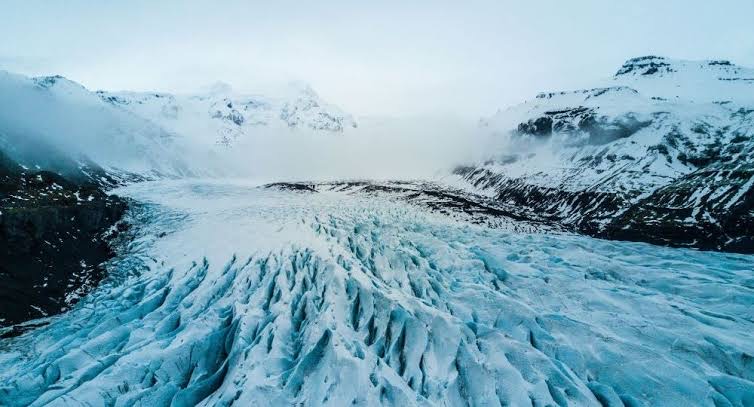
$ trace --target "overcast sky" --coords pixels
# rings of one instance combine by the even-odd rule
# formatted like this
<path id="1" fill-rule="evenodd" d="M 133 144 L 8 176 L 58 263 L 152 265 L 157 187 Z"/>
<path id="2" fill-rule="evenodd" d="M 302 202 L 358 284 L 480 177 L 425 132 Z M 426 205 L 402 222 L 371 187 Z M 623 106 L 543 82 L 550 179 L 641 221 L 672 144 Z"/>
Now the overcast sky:
<path id="1" fill-rule="evenodd" d="M 191 92 L 221 79 L 240 91 L 261 92 L 292 80 L 308 82 L 327 100 L 358 116 L 456 114 L 465 117 L 481 117 L 545 90 L 577 88 L 609 76 L 629 57 L 655 54 L 687 59 L 725 58 L 742 65 L 754 66 L 754 1 L 653 0 L 611 1 L 394 1 L 204 1 L 200 2 L 156 1 L 0 1 L 0 68 L 28 74 L 62 74 L 93 89 Z"/>

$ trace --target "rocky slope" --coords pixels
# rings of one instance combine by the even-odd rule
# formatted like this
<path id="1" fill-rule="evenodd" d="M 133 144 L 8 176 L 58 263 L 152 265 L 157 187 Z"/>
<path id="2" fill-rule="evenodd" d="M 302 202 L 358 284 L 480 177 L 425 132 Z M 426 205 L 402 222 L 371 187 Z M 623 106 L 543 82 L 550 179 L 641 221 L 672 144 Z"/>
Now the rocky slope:
<path id="1" fill-rule="evenodd" d="M 754 70 L 739 67 L 727 61 L 680 61 L 657 57 L 641 57 L 627 61 L 608 83 L 594 89 L 540 94 L 533 100 L 500 112 L 483 122 L 499 142 L 498 151 L 505 151 L 486 162 L 460 167 L 455 170 L 462 187 L 492 197 L 501 202 L 527 208 L 568 228 L 595 236 L 715 250 L 754 252 L 754 74 Z"/>
<path id="2" fill-rule="evenodd" d="M 30 78 L 0 71 L 0 326 L 7 326 L 31 319 L 52 315 L 68 309 L 105 276 L 102 263 L 113 256 L 108 241 L 118 230 L 114 227 L 127 208 L 126 202 L 104 191 L 129 180 L 141 180 L 158 177 L 179 177 L 193 174 L 186 163 L 190 157 L 172 135 L 155 125 L 132 114 L 104 103 L 97 95 L 76 83 L 59 76 Z M 15 329 L 5 335 L 18 334 Z"/>
<path id="3" fill-rule="evenodd" d="M 113 228 L 126 209 L 125 200 L 105 194 L 100 186 L 88 178 L 95 172 L 105 173 L 101 169 L 90 167 L 80 170 L 77 176 L 69 172 L 68 179 L 53 171 L 33 169 L 14 161 L 0 149 L 0 265 L 0 326 L 5 326 L 66 311 L 103 278 L 104 270 L 101 264 L 113 255 L 106 239 L 118 230 Z M 17 334 L 18 330 L 6 332 L 5 336 Z M 72 162 L 60 166 L 72 167 Z"/>

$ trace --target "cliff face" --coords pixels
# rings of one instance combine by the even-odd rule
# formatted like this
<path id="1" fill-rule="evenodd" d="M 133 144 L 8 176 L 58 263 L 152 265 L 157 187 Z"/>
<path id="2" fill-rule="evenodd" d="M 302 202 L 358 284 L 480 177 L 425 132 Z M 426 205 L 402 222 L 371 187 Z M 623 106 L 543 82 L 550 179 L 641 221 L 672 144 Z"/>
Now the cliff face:
<path id="1" fill-rule="evenodd" d="M 96 185 L 73 183 L 54 173 L 45 171 L 28 171 L 0 152 L 0 260 L 0 327 L 62 312 L 75 303 L 79 297 L 97 284 L 104 275 L 101 263 L 112 256 L 106 237 L 118 231 L 113 227 L 125 211 L 125 200 L 106 194 Z"/>

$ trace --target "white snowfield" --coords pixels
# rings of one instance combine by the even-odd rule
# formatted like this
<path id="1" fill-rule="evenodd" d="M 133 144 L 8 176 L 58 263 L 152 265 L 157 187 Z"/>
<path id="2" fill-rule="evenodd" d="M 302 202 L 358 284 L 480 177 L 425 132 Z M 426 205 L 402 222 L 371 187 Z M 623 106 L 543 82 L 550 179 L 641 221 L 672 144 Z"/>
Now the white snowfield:
<path id="1" fill-rule="evenodd" d="M 130 212 L 136 221 L 136 237 L 109 266 L 110 278 L 68 313 L 47 319 L 48 325 L 0 343 L 0 405 L 221 406 L 286 405 L 611 406 L 754 406 L 754 262 L 753 257 L 596 240 L 587 237 L 512 233 L 466 223 L 386 198 L 359 196 L 336 192 L 306 193 L 259 189 L 250 184 L 187 182 L 139 183 L 116 191 L 148 204 Z"/>

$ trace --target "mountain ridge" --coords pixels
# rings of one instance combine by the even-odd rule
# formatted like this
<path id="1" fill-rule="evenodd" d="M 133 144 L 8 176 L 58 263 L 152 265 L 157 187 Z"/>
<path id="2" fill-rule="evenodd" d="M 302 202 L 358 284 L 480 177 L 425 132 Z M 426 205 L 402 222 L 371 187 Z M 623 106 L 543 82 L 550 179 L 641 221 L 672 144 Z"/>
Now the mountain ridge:
<path id="1" fill-rule="evenodd" d="M 176 133 L 190 136 L 207 144 L 206 133 L 214 134 L 215 138 L 208 143 L 230 147 L 262 128 L 269 126 L 278 129 L 305 129 L 315 131 L 334 133 L 343 133 L 347 128 L 357 128 L 356 120 L 339 108 L 324 101 L 309 85 L 303 84 L 291 85 L 287 94 L 275 97 L 261 95 L 236 93 L 226 83 L 219 86 L 212 86 L 206 92 L 193 94 L 181 94 L 146 92 L 120 92 L 96 91 L 97 95 L 104 101 L 147 119 Z"/>
<path id="2" fill-rule="evenodd" d="M 491 156 L 487 162 L 459 166 L 454 172 L 466 188 L 545 213 L 577 231 L 595 236 L 717 250 L 754 251 L 754 216 L 752 212 L 754 164 L 754 80 L 754 69 L 742 68 L 723 60 L 685 61 L 650 56 L 629 59 L 607 85 L 583 90 L 539 93 L 534 99 L 501 111 L 480 124 L 492 133 L 499 144 L 497 151 L 507 151 L 504 155 Z"/>

